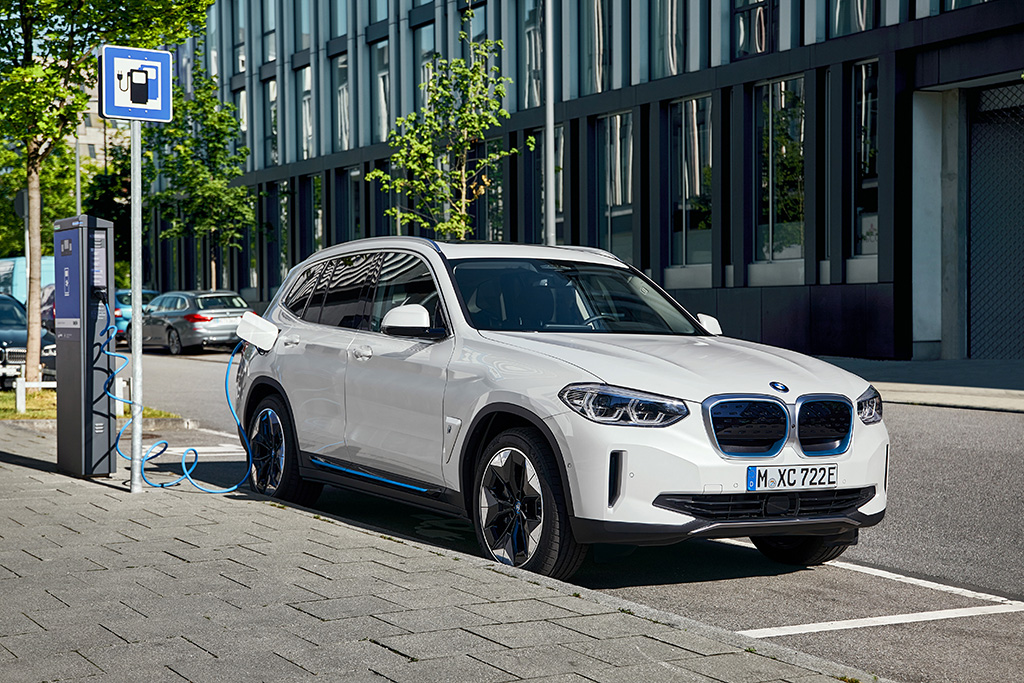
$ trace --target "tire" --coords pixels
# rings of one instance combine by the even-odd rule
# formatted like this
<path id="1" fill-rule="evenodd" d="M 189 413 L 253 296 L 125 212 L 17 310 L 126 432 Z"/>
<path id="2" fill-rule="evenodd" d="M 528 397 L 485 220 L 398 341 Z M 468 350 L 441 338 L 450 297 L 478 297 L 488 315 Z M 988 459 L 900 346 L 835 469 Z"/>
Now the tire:
<path id="1" fill-rule="evenodd" d="M 535 429 L 515 428 L 499 433 L 483 451 L 475 467 L 473 482 L 472 516 L 478 542 L 484 555 L 499 562 L 558 579 L 567 579 L 577 571 L 584 560 L 589 546 L 577 543 L 572 533 L 563 490 L 554 455 L 548 443 Z"/>
<path id="2" fill-rule="evenodd" d="M 181 355 L 184 349 L 182 345 L 179 333 L 174 328 L 168 329 L 167 338 L 167 347 L 172 355 Z"/>
<path id="3" fill-rule="evenodd" d="M 791 565 L 808 566 L 818 565 L 839 557 L 852 543 L 835 542 L 834 537 L 824 536 L 768 536 L 764 537 L 751 537 L 751 541 L 759 551 L 769 559 L 779 563 Z"/>
<path id="4" fill-rule="evenodd" d="M 298 448 L 296 436 L 284 401 L 277 395 L 269 395 L 260 401 L 249 423 L 247 433 L 249 438 L 252 458 L 249 476 L 250 488 L 257 493 L 305 506 L 313 504 L 321 493 L 322 484 L 303 480 L 298 473 Z"/>

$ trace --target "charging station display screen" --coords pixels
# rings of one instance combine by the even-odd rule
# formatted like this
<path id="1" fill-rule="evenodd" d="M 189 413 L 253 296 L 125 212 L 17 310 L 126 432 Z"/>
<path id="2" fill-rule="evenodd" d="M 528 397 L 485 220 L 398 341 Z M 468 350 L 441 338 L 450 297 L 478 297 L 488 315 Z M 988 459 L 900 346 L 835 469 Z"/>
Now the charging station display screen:
<path id="1" fill-rule="evenodd" d="M 90 248 L 92 281 L 93 288 L 107 288 L 106 258 L 106 234 L 102 232 L 92 232 Z"/>

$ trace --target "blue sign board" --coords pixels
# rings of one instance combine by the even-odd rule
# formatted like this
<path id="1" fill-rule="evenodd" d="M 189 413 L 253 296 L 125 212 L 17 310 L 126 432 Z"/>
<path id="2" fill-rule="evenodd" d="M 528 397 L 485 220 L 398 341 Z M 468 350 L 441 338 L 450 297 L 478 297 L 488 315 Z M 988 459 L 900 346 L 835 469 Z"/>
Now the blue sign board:
<path id="1" fill-rule="evenodd" d="M 99 59 L 100 76 L 99 83 L 99 113 L 101 117 L 117 119 L 134 119 L 157 122 L 168 122 L 172 119 L 171 66 L 171 53 L 167 51 L 105 45 L 101 47 Z"/>

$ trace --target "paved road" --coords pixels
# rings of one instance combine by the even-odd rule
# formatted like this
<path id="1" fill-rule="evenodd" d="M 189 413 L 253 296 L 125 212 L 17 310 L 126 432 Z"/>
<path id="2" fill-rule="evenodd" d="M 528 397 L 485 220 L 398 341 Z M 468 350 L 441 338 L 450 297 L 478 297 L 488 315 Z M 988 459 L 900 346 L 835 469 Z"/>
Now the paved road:
<path id="1" fill-rule="evenodd" d="M 581 585 L 736 631 L 759 631 L 766 639 L 902 681 L 1014 681 L 1024 667 L 1024 652 L 1017 641 L 1024 630 L 1024 610 L 1005 599 L 1024 600 L 1024 528 L 1023 469 L 1015 463 L 1022 450 L 1017 441 L 1024 430 L 1024 415 L 889 404 L 885 416 L 893 441 L 890 509 L 883 525 L 863 532 L 861 544 L 846 553 L 839 564 L 801 571 L 769 562 L 750 547 L 712 542 L 691 542 L 663 548 L 597 548 L 574 581 Z M 147 404 L 198 419 L 205 425 L 231 432 L 232 423 L 222 397 L 227 355 L 208 353 L 188 359 L 146 354 Z M 353 522 L 393 529 L 395 534 L 473 553 L 476 543 L 468 523 L 329 488 L 317 503 L 318 510 Z M 225 482 L 238 474 L 229 462 L 231 438 L 196 434 L 198 439 L 227 449 L 210 455 L 212 470 Z M 857 620 L 891 617 L 898 623 L 855 628 Z M 761 629 L 802 625 L 801 633 L 785 635 Z M 820 622 L 841 622 L 823 630 Z M 872 572 L 875 567 L 897 574 Z"/>

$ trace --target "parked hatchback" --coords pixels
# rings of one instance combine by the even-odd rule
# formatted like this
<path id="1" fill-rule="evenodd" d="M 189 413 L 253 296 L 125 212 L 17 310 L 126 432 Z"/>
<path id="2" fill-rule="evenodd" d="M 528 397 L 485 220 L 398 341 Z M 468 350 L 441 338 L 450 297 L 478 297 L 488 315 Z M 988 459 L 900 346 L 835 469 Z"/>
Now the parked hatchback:
<path id="1" fill-rule="evenodd" d="M 142 345 L 165 347 L 173 354 L 189 353 L 208 346 L 232 346 L 239 341 L 236 333 L 237 325 L 243 313 L 252 310 L 240 295 L 231 290 L 215 290 L 211 291 L 174 291 L 165 293 L 155 298 L 143 309 Z M 135 332 L 135 325 L 130 323 L 129 335 Z"/>
<path id="2" fill-rule="evenodd" d="M 255 457 L 249 482 L 258 492 L 301 503 L 313 502 L 326 482 L 472 519 L 482 552 L 500 562 L 563 578 L 574 573 L 592 543 L 666 544 L 692 538 L 750 537 L 765 556 L 803 566 L 833 559 L 857 541 L 859 529 L 878 523 L 885 513 L 889 442 L 878 393 L 865 381 L 831 365 L 794 352 L 722 336 L 715 318 L 691 315 L 640 272 L 607 253 L 587 248 L 435 242 L 414 238 L 384 238 L 352 242 L 320 252 L 294 268 L 264 315 L 280 332 L 267 353 L 247 345 L 238 372 L 238 396 Z"/>
<path id="3" fill-rule="evenodd" d="M 116 338 L 118 341 L 127 339 L 127 330 L 130 324 L 132 314 L 131 293 L 131 289 L 120 289 L 115 291 L 115 299 L 112 313 L 116 329 Z M 159 295 L 158 291 L 145 289 L 141 291 L 141 299 L 143 307 L 147 306 Z"/>

